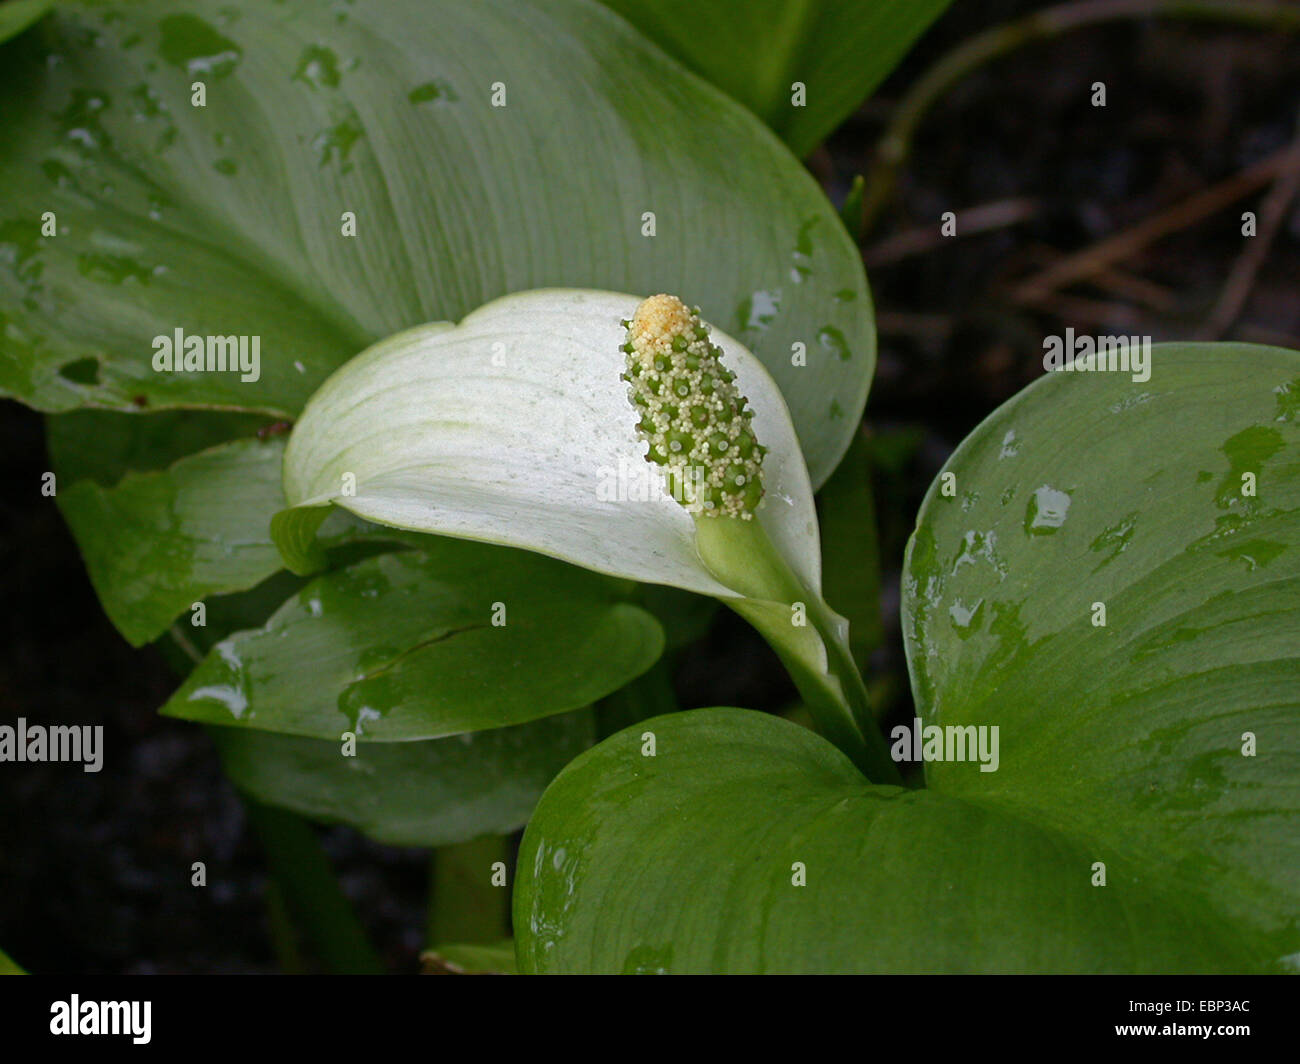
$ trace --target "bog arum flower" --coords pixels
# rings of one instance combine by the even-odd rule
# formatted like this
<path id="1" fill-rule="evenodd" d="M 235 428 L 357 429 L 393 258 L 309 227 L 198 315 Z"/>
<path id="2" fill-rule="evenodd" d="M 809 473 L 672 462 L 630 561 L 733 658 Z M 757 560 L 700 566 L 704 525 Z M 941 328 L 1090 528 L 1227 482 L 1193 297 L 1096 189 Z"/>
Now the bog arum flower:
<path id="1" fill-rule="evenodd" d="M 286 448 L 284 486 L 289 505 L 299 510 L 337 505 L 373 522 L 405 529 L 489 541 L 536 551 L 611 575 L 724 597 L 745 594 L 709 569 L 697 541 L 697 525 L 737 523 L 705 520 L 703 502 L 694 514 L 668 492 L 602 491 L 610 479 L 639 471 L 647 479 L 667 479 L 665 466 L 646 461 L 648 445 L 637 426 L 647 419 L 628 396 L 629 327 L 644 301 L 634 296 L 582 290 L 540 290 L 503 297 L 474 311 L 458 325 L 437 322 L 391 336 L 351 360 L 321 386 L 299 418 Z M 802 586 L 819 589 L 821 579 L 817 521 L 808 474 L 783 397 L 762 364 L 737 341 L 714 329 L 710 341 L 717 377 L 748 413 L 737 422 L 769 449 L 762 459 L 762 503 L 743 524 L 761 526 Z M 713 462 L 714 477 L 736 462 Z M 759 487 L 739 485 L 751 503 Z"/>
<path id="2" fill-rule="evenodd" d="M 892 768 L 883 741 L 864 740 L 863 728 L 871 729 L 864 690 L 846 650 L 846 625 L 821 599 L 820 546 L 811 483 L 783 396 L 760 362 L 737 341 L 709 327 L 677 298 L 575 290 L 540 290 L 503 297 L 470 314 L 458 325 L 435 323 L 390 336 L 344 365 L 313 396 L 293 430 L 285 452 L 284 489 L 290 508 L 274 518 L 272 532 L 290 567 L 302 573 L 323 564 L 314 533 L 334 505 L 380 525 L 486 541 L 543 553 L 605 574 L 713 595 L 750 620 L 779 651 L 824 732 L 877 780 L 888 780 Z M 609 494 L 600 488 L 612 473 L 630 468 L 659 471 L 669 492 Z"/>

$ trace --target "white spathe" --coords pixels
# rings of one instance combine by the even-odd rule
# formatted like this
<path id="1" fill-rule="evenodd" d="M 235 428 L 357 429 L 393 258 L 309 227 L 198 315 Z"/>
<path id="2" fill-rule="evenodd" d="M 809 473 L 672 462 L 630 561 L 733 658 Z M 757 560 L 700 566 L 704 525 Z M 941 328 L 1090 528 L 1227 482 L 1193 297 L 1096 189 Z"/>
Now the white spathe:
<path id="1" fill-rule="evenodd" d="M 626 393 L 623 326 L 641 300 L 636 296 L 590 290 L 542 289 L 502 297 L 472 312 L 458 325 L 431 323 L 386 338 L 343 366 L 313 395 L 292 433 L 285 456 L 284 485 L 290 506 L 335 503 L 370 521 L 411 530 L 487 541 L 537 551 L 602 573 L 724 597 L 736 596 L 705 568 L 695 548 L 693 518 L 672 498 L 612 498 L 600 489 L 625 472 L 649 467 L 635 429 L 638 417 Z M 806 589 L 820 591 L 820 548 L 810 480 L 784 398 L 760 361 L 738 342 L 714 328 L 712 337 L 754 411 L 753 433 L 769 450 L 763 465 L 765 495 L 756 517 Z M 355 479 L 355 495 L 343 495 L 346 473 Z"/>

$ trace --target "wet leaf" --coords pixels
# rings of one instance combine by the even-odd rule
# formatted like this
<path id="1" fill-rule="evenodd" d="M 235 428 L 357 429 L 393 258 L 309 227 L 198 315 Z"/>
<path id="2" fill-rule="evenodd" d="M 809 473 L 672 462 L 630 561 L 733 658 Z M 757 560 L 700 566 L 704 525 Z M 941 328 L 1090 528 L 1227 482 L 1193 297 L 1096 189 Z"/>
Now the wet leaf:
<path id="1" fill-rule="evenodd" d="M 870 786 L 830 744 L 785 722 L 733 710 L 693 711 L 639 724 L 578 758 L 545 793 L 522 847 L 514 918 L 523 971 L 907 971 L 1262 972 L 1300 969 L 1300 829 L 1300 613 L 1300 353 L 1250 345 L 1156 345 L 1146 382 L 1121 373 L 1050 373 L 991 415 L 954 454 L 924 503 L 905 566 L 904 626 L 922 726 L 940 730 L 945 759 L 925 762 L 926 791 Z M 898 755 L 913 747 L 909 734 L 894 736 Z M 807 886 L 793 885 L 794 862 L 802 862 Z M 644 732 L 656 734 L 654 757 L 645 756 Z"/>
<path id="2" fill-rule="evenodd" d="M 155 0 L 141 3 L 65 4 L 6 48 L 0 67 L 0 112 L 7 141 L 0 168 L 0 391 L 49 412 L 79 407 L 210 406 L 292 417 L 331 371 L 375 341 L 426 321 L 454 321 L 503 293 L 559 284 L 651 294 L 668 284 L 756 351 L 785 390 L 816 483 L 828 476 L 853 433 L 875 363 L 871 307 L 859 256 L 816 183 L 753 115 L 673 62 L 623 20 L 593 2 L 405 0 L 349 5 L 228 5 L 222 0 Z M 154 371 L 178 331 L 216 365 L 226 338 L 243 339 L 247 370 Z M 806 345 L 807 366 L 791 365 L 795 343 Z M 46 210 L 57 218 L 57 236 L 42 235 Z M 196 80 L 205 83 L 205 107 L 191 104 Z"/>
<path id="3" fill-rule="evenodd" d="M 844 120 L 892 70 L 915 39 L 946 9 L 951 0 L 799 0 L 602 0 L 629 19 L 666 50 L 745 105 L 777 131 L 797 155 L 805 155 Z M 796 82 L 805 88 L 798 96 Z"/>
<path id="4" fill-rule="evenodd" d="M 1151 868 L 1177 874 L 1179 890 L 1207 895 L 1242 924 L 1278 936 L 1278 956 L 1296 949 L 1294 915 L 1300 908 L 1300 791 L 1300 548 L 1300 353 L 1250 345 L 1164 344 L 1152 348 L 1149 382 L 1121 373 L 1049 374 L 994 413 L 961 446 L 945 467 L 956 474 L 956 498 L 944 498 L 937 483 L 926 498 L 908 554 L 902 610 L 916 703 L 926 723 L 1001 725 L 1001 765 L 996 773 L 980 773 L 968 764 L 927 764 L 927 783 L 949 793 L 980 798 L 1145 855 Z M 1243 757 L 1247 732 L 1255 737 L 1256 754 Z M 1255 495 L 1243 494 L 1247 472 L 1255 476 Z"/>
<path id="5" fill-rule="evenodd" d="M 840 752 L 806 728 L 748 710 L 708 708 L 645 721 L 603 742 L 568 766 L 546 792 L 525 834 L 518 864 L 514 919 L 522 973 L 788 973 L 1241 971 L 1261 965 L 1260 943 L 1242 937 L 1204 897 L 1183 898 L 1169 881 L 1149 875 L 1143 859 L 1018 817 L 1014 812 L 940 793 L 870 785 Z M 1107 887 L 1091 886 L 1091 864 L 1100 859 L 1108 863 Z M 656 756 L 643 756 L 646 732 L 656 737 Z"/>
<path id="6" fill-rule="evenodd" d="M 56 498 L 74 536 L 106 613 L 126 638 L 137 647 L 160 636 L 176 618 L 207 598 L 248 590 L 280 572 L 285 563 L 271 536 L 272 519 L 283 508 L 282 463 L 285 442 L 280 428 L 255 415 L 183 410 L 139 416 L 87 410 L 47 417 L 48 444 L 60 487 Z M 423 537 L 365 523 L 347 512 L 323 513 L 311 530 L 312 553 L 318 568 L 359 558 L 358 550 L 371 552 L 420 543 Z M 206 643 L 200 627 L 185 636 L 195 643 Z M 248 433 L 254 434 L 201 450 L 208 443 Z"/>
<path id="7" fill-rule="evenodd" d="M 163 708 L 163 714 L 210 723 L 338 741 L 345 731 L 364 743 L 435 738 L 520 723 L 584 707 L 645 671 L 662 652 L 663 634 L 653 617 L 624 600 L 623 589 L 606 579 L 536 555 L 457 540 L 430 540 L 429 550 L 380 555 L 315 579 L 282 606 L 262 628 L 239 633 L 219 643 Z"/>
<path id="8" fill-rule="evenodd" d="M 355 756 L 342 756 L 340 742 L 269 734 L 233 727 L 211 728 L 225 769 L 236 786 L 264 803 L 282 807 L 319 821 L 346 823 L 382 843 L 403 846 L 435 847 L 458 843 L 487 834 L 506 834 L 525 824 L 545 786 L 566 763 L 591 744 L 593 732 L 590 713 L 580 711 L 515 726 L 420 742 L 357 744 Z"/>
<path id="9" fill-rule="evenodd" d="M 110 489 L 86 479 L 59 491 L 57 502 L 73 533 L 102 606 L 119 631 L 136 647 L 156 638 L 180 614 L 209 594 L 250 589 L 283 567 L 269 533 L 270 518 L 283 504 L 280 476 L 283 442 L 251 440 L 236 441 L 179 461 L 167 471 L 129 474 Z"/>

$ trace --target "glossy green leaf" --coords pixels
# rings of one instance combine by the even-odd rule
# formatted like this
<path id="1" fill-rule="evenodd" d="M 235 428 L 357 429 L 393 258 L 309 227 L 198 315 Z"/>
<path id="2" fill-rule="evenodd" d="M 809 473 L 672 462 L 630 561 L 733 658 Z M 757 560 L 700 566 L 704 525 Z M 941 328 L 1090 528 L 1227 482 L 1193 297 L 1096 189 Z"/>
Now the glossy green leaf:
<path id="1" fill-rule="evenodd" d="M 524 841 L 514 913 L 523 971 L 1269 971 L 1300 970 L 1300 809 L 1295 782 L 1300 776 L 1300 567 L 1300 353 L 1245 345 L 1156 345 L 1146 382 L 1121 373 L 1051 373 L 995 413 L 951 457 L 955 495 L 941 476 L 926 499 L 906 564 L 904 628 L 921 722 L 973 743 L 980 727 L 998 728 L 997 756 L 970 757 L 926 762 L 926 791 L 871 787 L 830 745 L 786 723 L 726 709 L 679 714 L 635 726 L 577 759 L 545 794 Z M 804 862 L 807 887 L 792 887 L 793 862 Z M 656 732 L 656 755 L 643 757 L 645 731 Z"/>
<path id="2" fill-rule="evenodd" d="M 334 375 L 313 397 L 292 433 L 285 459 L 285 495 L 291 506 L 313 508 L 331 502 L 371 521 L 416 531 L 459 536 L 522 547 L 616 576 L 720 596 L 737 594 L 713 576 L 699 555 L 694 518 L 663 487 L 636 431 L 638 412 L 627 396 L 621 320 L 632 317 L 639 298 L 596 291 L 543 290 L 504 297 L 474 312 L 455 328 L 441 324 L 406 331 L 371 348 Z M 769 451 L 763 466 L 765 498 L 757 516 L 780 553 L 808 588 L 821 584 L 816 519 L 807 473 L 781 393 L 759 362 L 738 342 L 715 330 L 714 339 L 754 412 L 753 433 Z M 303 538 L 295 534 L 285 553 L 298 560 Z"/>
<path id="3" fill-rule="evenodd" d="M 271 536 L 271 520 L 284 506 L 282 483 L 283 438 L 236 440 L 181 459 L 162 471 L 128 474 L 110 488 L 87 479 L 60 490 L 56 500 L 79 545 L 89 575 L 107 615 L 127 640 L 137 647 L 156 638 L 179 616 L 208 595 L 248 590 L 282 569 L 284 562 Z M 343 510 L 330 513 L 311 543 L 321 565 L 327 549 L 355 542 L 410 542 L 419 540 L 392 529 L 366 524 Z M 72 458 L 72 468 L 109 479 L 125 456 L 114 451 L 111 440 L 102 460 Z M 186 431 L 167 438 L 160 426 L 157 444 L 162 451 L 185 445 Z M 200 432 L 224 431 L 213 425 Z"/>
<path id="4" fill-rule="evenodd" d="M 172 625 L 161 648 L 178 672 L 188 671 L 197 655 L 219 637 L 224 601 L 240 596 L 210 591 L 256 579 L 260 566 L 249 566 L 248 535 L 267 532 L 264 505 L 276 498 L 273 481 L 275 463 L 248 442 L 236 465 L 247 464 L 247 473 L 234 473 L 234 480 L 249 479 L 228 495 L 223 490 L 232 478 L 230 464 L 219 460 L 187 463 L 174 475 L 165 471 L 170 464 L 237 437 L 249 437 L 272 426 L 264 416 L 216 411 L 174 410 L 141 416 L 89 409 L 46 417 L 47 446 L 58 484 L 66 487 L 84 479 L 94 484 L 77 488 L 64 503 L 83 554 L 94 559 L 92 574 L 114 621 L 137 644 L 159 637 L 170 620 L 202 598 L 206 609 L 203 626 Z M 144 553 L 140 527 L 176 527 L 175 500 L 210 497 L 212 489 L 222 490 L 222 509 L 239 500 L 252 501 L 247 524 L 238 537 L 245 547 L 226 556 L 228 567 L 215 560 L 221 557 L 220 544 L 213 542 L 213 529 L 231 526 L 220 516 L 186 505 L 181 538 L 202 544 L 195 552 L 196 566 L 186 566 L 179 555 L 170 555 L 170 565 L 133 571 L 129 563 Z M 267 606 L 254 619 L 259 622 L 295 588 L 272 575 L 250 592 L 245 604 L 260 602 Z M 111 490 L 129 473 L 153 472 L 158 476 L 119 493 Z M 130 528 L 100 521 L 101 515 L 129 512 Z M 282 443 L 274 443 L 271 451 L 282 455 Z M 276 566 L 276 557 L 267 555 L 266 565 Z"/>
<path id="5" fill-rule="evenodd" d="M 777 131 L 798 155 L 805 155 L 846 118 L 895 67 L 911 44 L 952 1 L 943 0 L 745 0 L 604 0 L 669 52 L 741 102 Z M 801 101 L 795 97 L 795 82 L 805 86 Z"/>
<path id="6" fill-rule="evenodd" d="M 157 637 L 177 616 L 208 594 L 249 589 L 283 567 L 280 557 L 269 536 L 269 521 L 284 501 L 279 480 L 284 441 L 241 440 L 181 460 L 166 471 L 126 475 L 116 487 L 106 488 L 86 479 L 61 490 L 56 498 L 81 550 L 91 581 L 108 616 L 127 639 L 137 647 Z"/>
<path id="7" fill-rule="evenodd" d="M 355 756 L 343 756 L 340 742 L 269 734 L 231 727 L 211 728 L 229 778 L 242 790 L 264 803 L 286 808 L 318 821 L 346 823 L 374 839 L 391 845 L 434 847 L 516 830 L 526 822 L 544 788 L 566 763 L 591 744 L 593 732 L 590 713 L 578 712 L 523 724 L 430 741 L 356 745 Z"/>
<path id="8" fill-rule="evenodd" d="M 992 774 L 965 764 L 927 765 L 930 786 L 973 797 L 1143 856 L 1187 892 L 1210 896 L 1238 922 L 1277 937 L 1277 956 L 1300 949 L 1300 788 L 1300 422 L 1300 353 L 1249 344 L 1153 346 L 1149 382 L 1120 373 L 1050 373 L 996 412 L 973 433 L 946 465 L 956 476 L 956 498 L 945 498 L 935 484 L 923 506 L 907 560 L 903 607 L 915 701 L 927 723 L 1000 725 L 1002 765 Z M 1256 753 L 1243 757 L 1247 732 L 1255 737 Z"/>
<path id="9" fill-rule="evenodd" d="M 550 285 L 585 285 L 649 295 L 669 285 L 754 349 L 785 390 L 815 481 L 828 476 L 856 426 L 875 359 L 870 301 L 858 254 L 814 180 L 755 117 L 668 58 L 624 21 L 593 1 L 362 0 L 337 9 L 319 5 L 228 5 L 222 0 L 156 1 L 65 5 L 6 48 L 0 67 L 0 114 L 7 134 L 0 175 L 0 390 L 40 408 L 214 406 L 293 416 L 330 371 L 372 342 L 422 322 L 457 319 L 502 293 Z M 151 360 L 178 328 L 189 338 L 228 338 L 258 338 L 258 373 L 154 371 Z M 42 213 L 56 214 L 58 236 L 42 236 Z M 207 106 L 191 106 L 194 82 L 205 82 Z M 794 343 L 806 345 L 807 366 L 791 365 Z M 356 236 L 343 236 L 345 211 L 356 217 Z"/>
<path id="10" fill-rule="evenodd" d="M 10 0 L 0 4 L 0 43 L 19 34 L 39 20 L 53 8 L 55 0 Z"/>
<path id="11" fill-rule="evenodd" d="M 182 614 L 152 645 L 166 656 L 177 677 L 186 677 L 216 644 L 238 631 L 258 626 L 288 599 L 305 585 L 306 580 L 282 570 L 247 591 L 211 595 L 204 598 L 203 625 L 195 625 L 193 613 Z"/>
<path id="12" fill-rule="evenodd" d="M 963 798 L 870 785 L 841 753 L 811 732 L 787 721 L 741 709 L 709 709 L 656 718 L 620 733 L 577 759 L 551 784 L 525 834 L 518 864 L 514 917 L 521 972 L 530 973 L 947 972 L 1246 970 L 1261 965 L 1260 944 L 1244 940 L 1204 899 L 1187 899 L 1147 872 L 1139 855 L 1125 855 Z M 1092 864 L 1107 861 L 1108 886 L 1091 886 Z M 656 737 L 655 756 L 643 756 L 647 731 Z"/>
<path id="13" fill-rule="evenodd" d="M 318 578 L 284 604 L 261 629 L 242 632 L 218 644 L 161 711 L 164 715 L 334 741 L 351 731 L 363 742 L 427 739 L 520 723 L 586 706 L 642 673 L 659 657 L 664 640 L 658 624 L 649 614 L 623 600 L 621 589 L 607 579 L 535 555 L 445 538 L 431 542 L 429 550 L 380 555 Z"/>

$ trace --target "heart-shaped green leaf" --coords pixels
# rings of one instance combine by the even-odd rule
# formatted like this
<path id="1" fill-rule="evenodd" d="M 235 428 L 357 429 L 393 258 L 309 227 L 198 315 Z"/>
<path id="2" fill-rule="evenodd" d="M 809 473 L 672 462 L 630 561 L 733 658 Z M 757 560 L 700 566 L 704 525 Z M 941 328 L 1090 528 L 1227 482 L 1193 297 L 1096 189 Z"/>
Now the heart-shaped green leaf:
<path id="1" fill-rule="evenodd" d="M 1237 920 L 1294 942 L 1300 901 L 1300 542 L 1300 353 L 1251 345 L 1154 345 L 1145 384 L 1124 373 L 1049 374 L 990 416 L 949 460 L 956 496 L 946 498 L 938 481 L 924 503 L 907 559 L 903 611 L 916 704 L 926 724 L 1001 726 L 1001 766 L 991 774 L 954 762 L 927 765 L 927 782 L 949 793 L 971 796 L 1136 853 L 1178 879 L 1182 890 L 1208 894 Z"/>
<path id="2" fill-rule="evenodd" d="M 904 620 L 915 691 L 928 752 L 925 792 L 868 786 L 828 744 L 780 722 L 724 710 L 675 715 L 632 728 L 584 755 L 548 789 L 524 840 L 515 920 L 522 970 L 1210 971 L 1268 971 L 1300 969 L 1300 801 L 1300 615 L 1296 611 L 1300 533 L 1300 353 L 1242 345 L 1157 345 L 1148 382 L 1109 372 L 1052 373 L 999 410 L 960 447 L 924 504 L 905 570 Z M 895 735 L 898 755 L 916 751 L 912 734 Z M 801 861 L 806 887 L 792 885 Z"/>
<path id="3" fill-rule="evenodd" d="M 505 297 L 477 310 L 455 328 L 439 325 L 409 330 L 376 345 L 335 374 L 314 396 L 294 429 L 285 457 L 285 495 L 291 505 L 309 508 L 332 502 L 370 521 L 421 532 L 460 536 L 526 548 L 612 575 L 726 597 L 738 594 L 712 574 L 699 555 L 694 519 L 665 489 L 658 468 L 646 460 L 636 429 L 639 416 L 621 376 L 625 368 L 623 320 L 631 318 L 639 298 L 595 291 L 544 290 Z M 781 392 L 756 359 L 738 342 L 717 331 L 712 335 L 754 412 L 753 433 L 769 451 L 763 466 L 765 499 L 757 514 L 774 546 L 808 588 L 820 587 L 820 562 L 811 487 Z"/>
<path id="4" fill-rule="evenodd" d="M 587 706 L 645 671 L 662 653 L 663 633 L 652 616 L 626 601 L 610 580 L 533 554 L 450 539 L 430 540 L 428 550 L 383 554 L 315 579 L 284 604 L 261 629 L 241 632 L 218 644 L 162 709 L 163 714 L 204 722 L 337 741 L 347 731 L 364 743 L 435 738 L 525 722 Z"/>
<path id="5" fill-rule="evenodd" d="M 709 709 L 651 719 L 612 737 L 568 766 L 547 790 L 525 835 L 518 866 L 514 924 L 523 973 L 944 972 L 1246 970 L 1263 964 L 1259 943 L 1244 940 L 1204 899 L 1185 899 L 1145 871 L 1140 855 L 1118 853 L 990 807 L 933 792 L 873 786 L 832 745 L 794 724 L 747 710 Z M 1107 862 L 1107 887 L 1092 886 L 1095 861 Z"/>
<path id="6" fill-rule="evenodd" d="M 894 68 L 910 45 L 952 1 L 943 0 L 765 0 L 604 0 L 668 51 L 758 114 L 802 157 L 822 141 Z"/>
<path id="7" fill-rule="evenodd" d="M 753 348 L 785 390 L 815 482 L 829 475 L 858 422 L 875 358 L 870 302 L 858 254 L 816 183 L 760 121 L 658 50 L 621 18 L 591 1 L 362 0 L 335 10 L 326 5 L 228 5 L 222 0 L 148 0 L 138 3 L 66 4 L 5 47 L 0 67 L 0 115 L 6 135 L 0 178 L 0 390 L 49 412 L 75 407 L 214 406 L 293 416 L 328 373 L 370 343 L 422 322 L 455 319 L 507 292 L 563 283 L 648 293 L 670 285 Z M 179 330 L 217 364 L 226 338 L 259 342 L 257 372 L 155 370 Z M 791 357 L 796 343 L 807 351 L 806 366 Z"/>
<path id="8" fill-rule="evenodd" d="M 578 712 L 505 728 L 490 729 L 444 739 L 416 742 L 358 744 L 353 754 L 344 755 L 340 742 L 268 734 L 232 727 L 211 728 L 227 774 L 240 789 L 267 804 L 289 809 L 319 821 L 347 823 L 374 839 L 391 845 L 433 847 L 452 844 L 487 835 L 511 833 L 526 822 L 544 788 L 560 769 L 589 745 L 594 735 L 590 712 Z"/>

